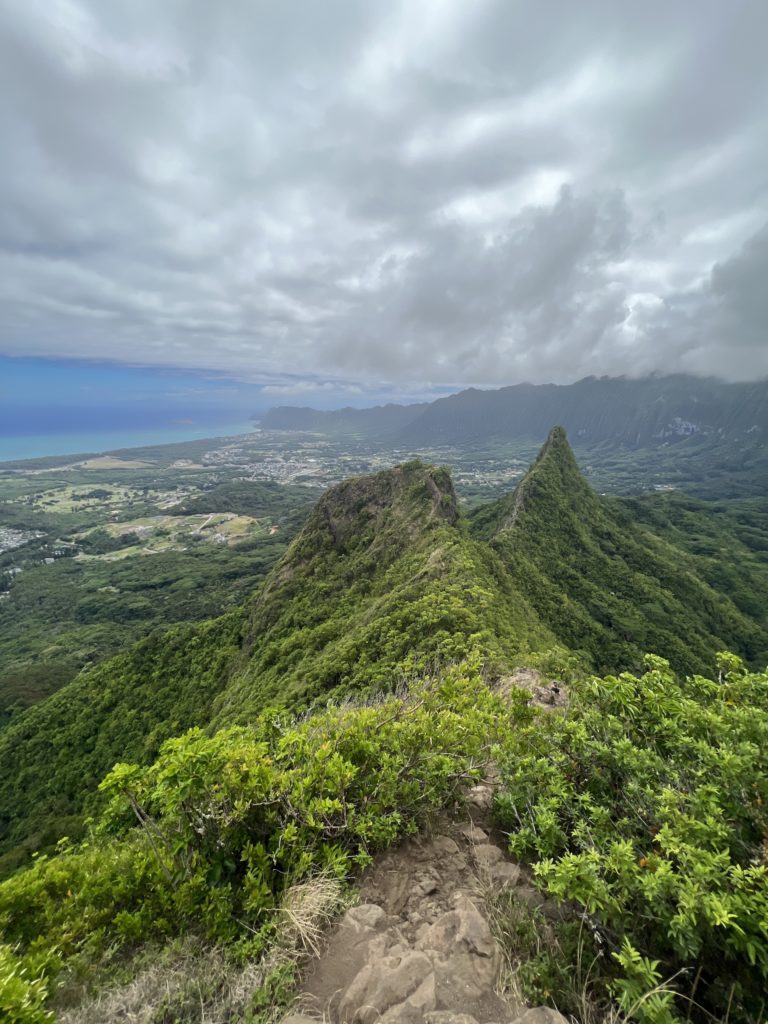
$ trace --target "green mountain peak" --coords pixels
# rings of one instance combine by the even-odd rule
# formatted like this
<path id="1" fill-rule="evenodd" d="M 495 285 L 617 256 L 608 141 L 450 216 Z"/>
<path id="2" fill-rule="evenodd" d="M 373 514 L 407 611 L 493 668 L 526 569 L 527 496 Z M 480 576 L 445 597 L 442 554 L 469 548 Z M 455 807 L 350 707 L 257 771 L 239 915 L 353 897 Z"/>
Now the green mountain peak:
<path id="1" fill-rule="evenodd" d="M 717 650 L 757 643 L 756 626 L 698 576 L 695 561 L 640 527 L 617 502 L 597 495 L 580 471 L 562 426 L 553 428 L 533 465 L 511 494 L 476 511 L 471 518 L 474 535 L 485 540 L 501 558 L 514 583 L 544 623 L 567 648 L 583 653 L 586 661 L 599 669 L 640 668 L 645 651 L 663 651 L 679 672 L 705 672 L 710 670 Z"/>
<path id="2" fill-rule="evenodd" d="M 562 510 L 562 504 L 575 505 L 596 500 L 596 496 L 582 476 L 564 429 L 560 426 L 555 426 L 551 430 L 536 459 L 510 494 L 479 509 L 473 516 L 475 533 L 488 541 L 505 531 L 515 529 L 530 508 L 535 508 L 536 514 L 558 516 Z"/>
<path id="3" fill-rule="evenodd" d="M 30 849 L 48 846 L 60 833 L 76 834 L 83 811 L 92 807 L 96 784 L 117 760 L 151 761 L 163 741 L 195 725 L 207 729 L 252 722 L 267 705 L 294 712 L 350 697 L 358 699 L 395 688 L 403 681 L 477 654 L 492 677 L 529 663 L 536 653 L 565 648 L 586 670 L 638 668 L 646 651 L 668 657 L 677 672 L 707 672 L 717 651 L 731 648 L 754 660 L 765 649 L 761 628 L 703 580 L 696 559 L 645 530 L 620 503 L 597 496 L 580 472 L 562 427 L 552 429 L 537 459 L 512 493 L 462 517 L 448 470 L 417 461 L 334 485 L 318 500 L 301 532 L 247 603 L 216 620 L 151 636 L 117 657 L 85 671 L 50 698 L 22 713 L 0 736 L 0 852 L 9 851 L 9 868 Z"/>
<path id="4" fill-rule="evenodd" d="M 555 425 L 551 429 L 538 457 L 540 459 L 546 454 L 552 450 L 565 449 L 570 452 L 570 446 L 567 439 L 565 428 L 559 425 Z"/>
<path id="5" fill-rule="evenodd" d="M 313 558 L 331 548 L 337 552 L 349 554 L 373 547 L 388 557 L 414 541 L 424 530 L 441 525 L 454 526 L 458 520 L 458 506 L 450 473 L 444 469 L 415 460 L 374 474 L 350 478 L 330 488 L 317 502 L 303 531 L 286 557 L 289 562 L 293 559 Z"/>
<path id="6" fill-rule="evenodd" d="M 247 655 L 213 708 L 216 725 L 244 721 L 266 703 L 298 704 L 336 695 L 390 687 L 405 673 L 418 673 L 437 662 L 461 658 L 482 645 L 488 658 L 507 657 L 514 651 L 551 638 L 521 596 L 503 587 L 503 570 L 487 547 L 470 538 L 462 526 L 450 472 L 415 460 L 369 476 L 353 478 L 330 488 L 316 504 L 304 528 L 251 603 L 249 626 L 243 646 Z"/>

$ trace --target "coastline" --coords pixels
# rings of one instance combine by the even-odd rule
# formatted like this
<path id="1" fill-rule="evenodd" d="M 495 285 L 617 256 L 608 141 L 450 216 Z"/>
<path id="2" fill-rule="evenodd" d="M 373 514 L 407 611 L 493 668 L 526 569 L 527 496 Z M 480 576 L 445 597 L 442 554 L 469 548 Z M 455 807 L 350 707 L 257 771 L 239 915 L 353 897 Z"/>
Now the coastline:
<path id="1" fill-rule="evenodd" d="M 16 437 L 0 436 L 0 467 L 4 463 L 56 456 L 88 454 L 99 454 L 121 449 L 160 445 L 218 437 L 249 434 L 253 431 L 254 423 L 247 420 L 227 423 L 183 426 L 177 425 L 164 429 L 133 431 L 128 430 L 58 434 L 24 435 Z"/>

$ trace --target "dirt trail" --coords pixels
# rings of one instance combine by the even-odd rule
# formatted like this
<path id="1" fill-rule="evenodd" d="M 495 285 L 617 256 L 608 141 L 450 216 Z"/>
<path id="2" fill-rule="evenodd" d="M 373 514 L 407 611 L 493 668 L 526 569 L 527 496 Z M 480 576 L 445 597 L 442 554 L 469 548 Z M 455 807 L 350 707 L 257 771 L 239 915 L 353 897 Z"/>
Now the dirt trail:
<path id="1" fill-rule="evenodd" d="M 489 826 L 491 787 L 481 784 L 470 793 L 469 817 L 463 824 L 444 820 L 432 837 L 408 839 L 379 858 L 366 875 L 360 888 L 360 904 L 347 912 L 331 932 L 323 954 L 306 969 L 296 1009 L 283 1020 L 285 1024 L 462 1024 L 568 1024 L 558 1012 L 544 1008 L 528 1009 L 496 993 L 502 957 L 485 915 L 482 892 L 490 887 L 515 886 L 521 897 L 540 902 L 518 865 L 509 860 Z"/>

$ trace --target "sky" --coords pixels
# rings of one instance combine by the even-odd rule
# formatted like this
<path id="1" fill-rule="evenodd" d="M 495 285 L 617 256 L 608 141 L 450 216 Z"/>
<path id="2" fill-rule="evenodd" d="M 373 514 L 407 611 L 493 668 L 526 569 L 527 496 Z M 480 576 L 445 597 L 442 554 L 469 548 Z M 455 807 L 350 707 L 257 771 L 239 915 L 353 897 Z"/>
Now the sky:
<path id="1" fill-rule="evenodd" d="M 646 0 L 641 4 L 601 0 L 408 0 L 402 2 L 211 0 L 0 0 L 0 356 L 0 402 L 8 403 L 10 368 L 33 387 L 35 371 L 88 385 L 95 366 L 116 391 L 167 385 L 174 373 L 192 389 L 232 388 L 248 404 L 364 405 L 383 400 L 414 400 L 461 387 L 576 380 L 586 375 L 685 372 L 743 380 L 768 377 L 768 4 L 763 0 Z"/>

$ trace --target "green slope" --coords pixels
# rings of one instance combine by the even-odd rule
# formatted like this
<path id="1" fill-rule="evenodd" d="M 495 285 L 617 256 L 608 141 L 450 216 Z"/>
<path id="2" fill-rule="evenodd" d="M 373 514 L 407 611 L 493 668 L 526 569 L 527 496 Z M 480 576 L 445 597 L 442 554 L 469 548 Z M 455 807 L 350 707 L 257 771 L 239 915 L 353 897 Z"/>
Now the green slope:
<path id="1" fill-rule="evenodd" d="M 217 702 L 216 725 L 245 721 L 269 702 L 294 708 L 331 692 L 336 696 L 393 685 L 401 678 L 479 650 L 487 662 L 505 664 L 527 651 L 553 643 L 553 638 L 512 583 L 495 553 L 469 536 L 459 516 L 452 482 L 447 471 L 414 462 L 375 475 L 351 479 L 326 493 L 282 563 L 252 603 L 247 662 Z"/>
<path id="2" fill-rule="evenodd" d="M 353 479 L 330 490 L 317 504 L 305 528 L 246 608 L 201 625 L 176 629 L 141 642 L 127 653 L 82 674 L 52 697 L 25 712 L 0 735 L 0 851 L 6 852 L 6 870 L 33 848 L 50 844 L 63 831 L 74 832 L 100 778 L 119 760 L 150 761 L 162 740 L 193 726 L 248 721 L 269 703 L 297 710 L 321 698 L 396 686 L 403 677 L 479 650 L 487 661 L 503 664 L 533 648 L 551 645 L 553 637 L 512 586 L 497 555 L 470 537 L 460 519 L 449 473 L 415 461 L 372 476 Z"/>
<path id="3" fill-rule="evenodd" d="M 669 659 L 680 673 L 711 670 L 717 650 L 735 649 L 754 662 L 766 654 L 766 632 L 700 576 L 697 559 L 639 526 L 618 503 L 599 498 L 581 476 L 562 427 L 551 433 L 535 464 L 511 495 L 477 510 L 472 517 L 473 533 L 500 555 L 516 584 L 542 619 L 565 646 L 584 652 L 595 668 L 608 670 L 640 666 L 643 652 L 654 651 Z"/>
<path id="4" fill-rule="evenodd" d="M 209 720 L 212 699 L 223 687 L 241 643 L 242 612 L 233 612 L 208 623 L 181 626 L 138 642 L 130 651 L 85 672 L 50 697 L 25 711 L 0 736 L 0 875 L 16 867 L 34 850 L 47 848 L 65 833 L 75 838 L 82 830 L 81 813 L 107 770 L 120 758 L 146 762 L 155 757 L 163 740 Z"/>
<path id="5" fill-rule="evenodd" d="M 92 806 L 96 782 L 120 759 L 148 763 L 164 739 L 195 725 L 210 728 L 249 722 L 270 704 L 296 711 L 327 701 L 396 687 L 402 679 L 477 652 L 491 672 L 500 672 L 558 644 L 579 653 L 582 664 L 604 670 L 638 666 L 645 650 L 667 657 L 679 672 L 711 669 L 716 651 L 731 648 L 758 662 L 767 649 L 765 629 L 701 577 L 697 558 L 640 527 L 621 503 L 597 497 L 580 474 L 563 431 L 557 428 L 515 493 L 462 519 L 448 472 L 416 461 L 372 476 L 351 479 L 329 490 L 316 505 L 304 529 L 246 606 L 214 621 L 157 635 L 77 678 L 52 697 L 24 712 L 0 736 L 0 848 L 7 871 L 36 846 L 48 846 L 61 832 L 77 829 L 80 815 Z"/>
<path id="6" fill-rule="evenodd" d="M 617 500 L 627 514 L 652 532 L 695 557 L 698 573 L 717 590 L 728 595 L 739 609 L 768 629 L 768 499 L 764 497 L 723 501 L 702 501 L 676 491 Z"/>

